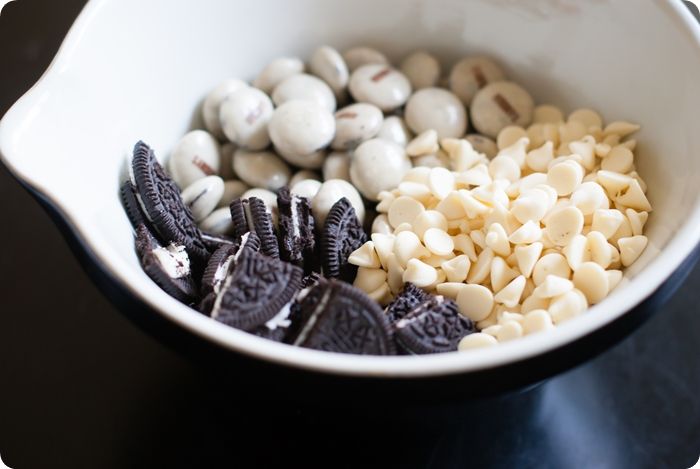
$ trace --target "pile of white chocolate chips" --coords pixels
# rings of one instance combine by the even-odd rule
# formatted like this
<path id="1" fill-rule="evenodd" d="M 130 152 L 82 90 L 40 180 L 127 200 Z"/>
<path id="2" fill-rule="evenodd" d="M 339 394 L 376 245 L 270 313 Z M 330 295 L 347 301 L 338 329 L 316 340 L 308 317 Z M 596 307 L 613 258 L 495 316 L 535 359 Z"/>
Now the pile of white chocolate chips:
<path id="1" fill-rule="evenodd" d="M 461 314 L 473 320 L 480 331 L 462 338 L 460 351 L 490 345 L 549 329 L 574 317 L 605 298 L 622 279 L 622 268 L 634 263 L 648 244 L 642 230 L 652 208 L 646 196 L 646 185 L 634 168 L 635 133 L 640 126 L 622 120 L 605 124 L 598 112 L 580 108 L 566 116 L 555 105 L 535 105 L 528 92 L 507 78 L 500 66 L 485 57 L 467 57 L 457 62 L 443 79 L 439 60 L 422 50 L 406 57 L 395 69 L 382 53 L 362 46 L 340 53 L 325 45 L 314 52 L 307 67 L 299 58 L 279 58 L 270 63 L 250 85 L 240 80 L 227 80 L 205 99 L 203 113 L 207 131 L 197 130 L 186 135 L 173 152 L 169 169 L 203 230 L 224 235 L 232 228 L 228 205 L 234 197 L 260 197 L 275 219 L 275 190 L 288 185 L 294 194 L 310 198 L 317 225 L 321 227 L 330 207 L 343 196 L 352 203 L 360 220 L 370 216 L 375 202 L 378 214 L 371 224 L 371 239 L 350 255 L 349 262 L 359 267 L 354 285 L 384 306 L 388 304 L 407 282 L 456 301 Z"/>
<path id="2" fill-rule="evenodd" d="M 640 127 L 624 122 L 614 122 L 604 127 L 599 115 L 585 108 L 571 113 L 566 121 L 559 110 L 551 106 L 538 106 L 530 127 L 507 126 L 497 134 L 498 153 L 491 159 L 479 152 L 465 139 L 439 139 L 432 129 L 416 137 L 407 148 L 415 156 L 442 154 L 447 167 L 415 167 L 408 171 L 395 189 L 379 193 L 378 216 L 373 223 L 371 240 L 353 253 L 349 261 L 359 267 L 355 285 L 383 304 L 390 302 L 406 281 L 434 293 L 455 299 L 462 314 L 475 321 L 481 332 L 463 338 L 460 350 L 484 346 L 545 330 L 583 313 L 588 306 L 602 301 L 623 277 L 620 269 L 634 263 L 648 243 L 642 232 L 651 207 L 645 195 L 646 185 L 633 168 L 635 140 L 620 141 Z"/>

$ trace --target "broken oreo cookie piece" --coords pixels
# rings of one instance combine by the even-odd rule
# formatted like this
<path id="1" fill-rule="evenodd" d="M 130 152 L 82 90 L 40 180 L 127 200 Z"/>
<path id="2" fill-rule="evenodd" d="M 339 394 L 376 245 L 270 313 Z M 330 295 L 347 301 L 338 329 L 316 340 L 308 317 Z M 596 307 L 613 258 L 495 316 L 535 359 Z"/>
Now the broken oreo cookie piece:
<path id="1" fill-rule="evenodd" d="M 164 241 L 184 245 L 192 263 L 193 270 L 201 272 L 204 267 L 209 256 L 209 252 L 201 237 L 201 233 L 189 209 L 183 201 L 180 195 L 180 189 L 175 183 L 165 172 L 155 157 L 153 150 L 140 140 L 135 144 L 131 168 L 134 183 L 137 193 L 137 198 L 146 217 Z"/>
<path id="2" fill-rule="evenodd" d="M 274 259 L 248 249 L 242 249 L 238 258 L 234 260 L 234 265 L 222 285 L 211 310 L 211 317 L 225 324 L 247 331 L 251 331 L 273 319 L 280 311 L 296 294 L 301 288 L 303 273 L 301 269 L 291 264 Z"/>
<path id="3" fill-rule="evenodd" d="M 192 277 L 189 258 L 184 245 L 172 243 L 166 247 L 162 246 L 146 226 L 142 224 L 136 228 L 136 250 L 141 264 L 147 275 L 167 293 L 180 301 L 189 304 L 196 300 L 197 294 L 197 289 Z"/>
<path id="4" fill-rule="evenodd" d="M 259 237 L 261 245 L 261 252 L 266 255 L 275 258 L 279 258 L 279 247 L 271 216 L 267 210 L 265 204 L 262 200 L 255 197 L 251 197 L 246 199 L 236 199 L 231 203 L 230 208 L 234 232 L 234 240 L 239 241 L 245 233 L 253 232 Z"/>
<path id="5" fill-rule="evenodd" d="M 388 323 L 381 309 L 376 302 L 358 289 L 344 282 L 333 280 L 322 281 L 311 288 L 296 306 L 292 319 L 294 325 L 285 341 L 294 345 L 320 350 L 341 353 L 349 353 L 371 355 L 389 355 L 395 353 Z"/>
<path id="6" fill-rule="evenodd" d="M 343 197 L 333 205 L 326 219 L 321 236 L 321 255 L 323 274 L 327 277 L 340 279 L 350 283 L 354 280 L 357 272 L 357 267 L 348 263 L 348 256 L 367 241 L 367 236 L 355 213 L 354 209 L 348 199 Z"/>
<path id="7" fill-rule="evenodd" d="M 307 273 L 313 271 L 316 266 L 314 227 L 314 220 L 311 212 L 310 201 L 306 198 L 291 194 L 288 188 L 285 187 L 279 190 L 277 200 L 279 216 L 280 258 L 285 261 L 304 268 Z"/>
<path id="8" fill-rule="evenodd" d="M 202 278 L 201 289 L 203 295 L 207 295 L 212 292 L 218 294 L 222 283 L 228 275 L 232 266 L 243 250 L 249 250 L 256 252 L 260 250 L 260 243 L 259 239 L 255 233 L 249 232 L 242 236 L 240 244 L 234 244 L 224 245 L 215 251 L 210 258 Z"/>
<path id="9" fill-rule="evenodd" d="M 428 299 L 420 303 L 407 314 L 392 325 L 394 338 L 399 350 L 408 354 L 426 354 L 456 351 L 459 341 L 465 336 L 476 331 L 474 323 L 460 314 L 458 306 L 453 300 L 438 296 L 430 295 Z"/>
<path id="10" fill-rule="evenodd" d="M 385 312 L 390 323 L 392 324 L 404 317 L 411 311 L 420 304 L 430 299 L 431 295 L 420 288 L 409 282 L 407 282 L 391 303 L 386 307 Z"/>

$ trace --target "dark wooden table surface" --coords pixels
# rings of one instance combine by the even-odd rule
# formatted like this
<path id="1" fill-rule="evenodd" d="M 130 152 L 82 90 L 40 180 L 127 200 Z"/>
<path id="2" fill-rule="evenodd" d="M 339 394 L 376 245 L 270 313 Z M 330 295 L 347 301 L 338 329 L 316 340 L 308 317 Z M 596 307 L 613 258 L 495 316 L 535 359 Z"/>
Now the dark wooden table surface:
<path id="1" fill-rule="evenodd" d="M 0 457 L 12 468 L 223 467 L 513 467 L 679 468 L 694 465 L 700 453 L 700 308 L 700 269 L 696 269 L 665 308 L 633 336 L 591 362 L 548 382 L 508 413 L 484 426 L 466 417 L 438 431 L 419 425 L 399 428 L 394 422 L 368 425 L 358 422 L 339 422 L 326 413 L 318 414 L 311 409 L 275 409 L 275 403 L 239 402 L 234 392 L 223 395 L 194 365 L 136 329 L 96 289 L 83 272 L 49 217 L 4 169 L 0 167 L 0 247 Z M 1 114 L 42 74 L 83 2 L 76 0 L 21 0 L 9 4 L 0 15 L 0 110 Z M 483 427 L 492 433 L 476 442 L 473 434 Z"/>

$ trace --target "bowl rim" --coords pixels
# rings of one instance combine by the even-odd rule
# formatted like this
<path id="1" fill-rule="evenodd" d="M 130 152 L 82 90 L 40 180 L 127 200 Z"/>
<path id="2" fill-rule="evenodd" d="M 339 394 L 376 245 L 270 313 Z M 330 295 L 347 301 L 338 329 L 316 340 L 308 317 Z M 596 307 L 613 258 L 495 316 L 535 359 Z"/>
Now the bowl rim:
<path id="1" fill-rule="evenodd" d="M 91 253 L 102 269 L 108 272 L 130 293 L 162 316 L 190 332 L 223 348 L 254 358 L 293 368 L 336 375 L 382 378 L 418 378 L 474 372 L 511 364 L 556 350 L 604 327 L 632 310 L 655 291 L 681 264 L 700 241 L 700 195 L 696 200 L 686 221 L 676 232 L 663 250 L 664 256 L 658 256 L 631 280 L 637 287 L 633 295 L 609 297 L 603 302 L 590 308 L 589 312 L 559 326 L 553 333 L 535 334 L 491 348 L 471 351 L 467 353 L 454 352 L 434 355 L 376 357 L 323 352 L 280 344 L 227 326 L 200 314 L 169 296 L 152 282 L 137 284 L 141 280 L 128 277 L 133 267 L 116 255 L 113 248 L 88 225 L 79 221 L 73 213 L 78 209 L 61 200 L 60 193 L 51 190 L 17 163 L 22 157 L 15 149 L 13 134 L 30 116 L 30 110 L 57 78 L 58 71 L 68 63 L 83 37 L 85 28 L 95 19 L 106 0 L 90 0 L 79 15 L 44 74 L 7 112 L 0 122 L 0 159 L 18 180 L 52 204 L 70 226 L 83 247 Z M 700 53 L 700 26 L 684 4 L 673 0 L 664 0 L 659 7 L 693 38 L 694 45 Z"/>

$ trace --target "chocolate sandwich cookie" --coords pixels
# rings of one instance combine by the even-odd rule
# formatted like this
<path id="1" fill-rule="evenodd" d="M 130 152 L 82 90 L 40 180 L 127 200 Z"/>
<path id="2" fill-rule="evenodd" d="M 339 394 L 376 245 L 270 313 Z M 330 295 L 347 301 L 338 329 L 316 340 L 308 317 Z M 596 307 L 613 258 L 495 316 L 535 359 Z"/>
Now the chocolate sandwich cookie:
<path id="1" fill-rule="evenodd" d="M 465 336 L 476 331 L 472 321 L 459 314 L 459 308 L 453 300 L 438 296 L 432 296 L 427 300 L 422 302 L 411 311 L 393 324 L 393 335 L 399 351 L 409 354 L 426 354 L 456 351 L 459 341 Z"/>
<path id="2" fill-rule="evenodd" d="M 280 258 L 285 261 L 290 262 L 302 268 L 308 273 L 312 271 L 316 265 L 314 227 L 314 220 L 311 212 L 310 201 L 306 198 L 291 194 L 288 188 L 284 187 L 278 191 L 277 201 L 279 214 Z"/>
<path id="3" fill-rule="evenodd" d="M 201 272 L 204 267 L 209 256 L 209 252 L 203 241 L 199 230 L 189 209 L 183 201 L 180 195 L 180 189 L 166 173 L 156 159 L 153 150 L 140 140 L 134 147 L 132 166 L 133 182 L 136 186 L 139 202 L 147 218 L 163 240 L 172 243 L 184 245 L 190 258 L 193 270 Z"/>
<path id="4" fill-rule="evenodd" d="M 255 252 L 260 251 L 260 243 L 259 239 L 255 233 L 248 232 L 242 237 L 240 243 L 231 243 L 223 246 L 218 249 L 212 254 L 202 277 L 201 286 L 201 291 L 203 295 L 207 295 L 212 292 L 218 294 L 222 283 L 224 282 L 236 260 L 244 250 L 249 250 Z"/>
<path id="5" fill-rule="evenodd" d="M 395 353 L 388 322 L 378 304 L 358 289 L 344 282 L 332 279 L 322 282 L 311 288 L 300 301 L 292 319 L 294 327 L 285 341 L 295 345 L 320 350 L 342 353 L 350 353 L 370 355 L 389 355 Z"/>
<path id="6" fill-rule="evenodd" d="M 271 216 L 267 211 L 263 201 L 255 197 L 251 197 L 246 199 L 235 199 L 230 206 L 234 232 L 234 239 L 238 241 L 246 233 L 253 232 L 259 237 L 261 245 L 261 252 L 266 255 L 275 258 L 279 258 L 279 250 L 278 241 L 274 229 Z"/>
<path id="7" fill-rule="evenodd" d="M 291 264 L 280 261 L 248 249 L 242 249 L 238 258 L 234 260 L 234 264 L 222 285 L 211 310 L 211 317 L 230 326 L 249 331 L 253 330 L 274 318 L 301 288 L 303 273 L 301 269 Z"/>
<path id="8" fill-rule="evenodd" d="M 196 300 L 197 294 L 197 289 L 192 276 L 188 254 L 184 245 L 172 243 L 166 247 L 162 246 L 146 226 L 142 224 L 136 228 L 136 250 L 142 267 L 149 277 L 167 293 L 180 301 L 188 304 Z"/>
<path id="9" fill-rule="evenodd" d="M 324 277 L 333 278 L 338 278 L 347 282 L 353 282 L 357 272 L 357 267 L 348 263 L 348 256 L 367 241 L 367 236 L 362 227 L 349 200 L 341 197 L 332 207 L 326 219 L 321 236 L 321 258 Z"/>
<path id="10" fill-rule="evenodd" d="M 131 181 L 128 180 L 123 182 L 120 188 L 120 198 L 125 212 L 134 230 L 140 225 L 144 225 L 150 228 L 150 223 L 143 212 L 139 202 L 135 187 Z"/>
<path id="11" fill-rule="evenodd" d="M 208 250 L 212 253 L 221 247 L 225 245 L 230 245 L 234 244 L 234 239 L 224 235 L 219 235 L 208 233 L 202 231 L 201 233 L 202 239 L 204 243 Z"/>
<path id="12" fill-rule="evenodd" d="M 416 307 L 420 304 L 430 299 L 431 295 L 420 288 L 409 282 L 406 282 L 399 293 L 389 305 L 385 309 L 385 313 L 391 325 L 392 324 L 404 317 Z"/>

